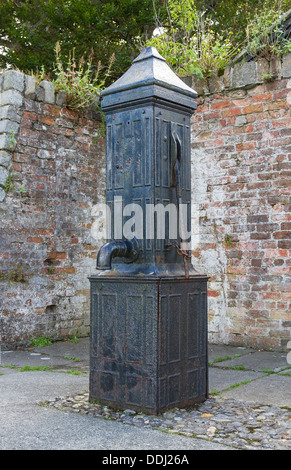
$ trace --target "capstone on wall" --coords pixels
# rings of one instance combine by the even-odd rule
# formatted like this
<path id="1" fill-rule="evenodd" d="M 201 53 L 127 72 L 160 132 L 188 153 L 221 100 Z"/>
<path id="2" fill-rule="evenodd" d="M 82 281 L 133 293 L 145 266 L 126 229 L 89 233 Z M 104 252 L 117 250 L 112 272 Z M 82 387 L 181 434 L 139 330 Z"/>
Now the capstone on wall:
<path id="1" fill-rule="evenodd" d="M 95 271 L 98 243 L 92 234 L 92 225 L 94 221 L 94 206 L 104 197 L 105 183 L 104 170 L 105 166 L 104 139 L 98 137 L 101 121 L 95 111 L 78 112 L 67 109 L 65 94 L 55 92 L 52 82 L 44 81 L 37 85 L 33 77 L 11 70 L 0 76 L 0 286 L 0 321 L 2 345 L 17 346 L 28 342 L 31 337 L 46 336 L 59 340 L 76 333 L 79 337 L 89 333 L 89 285 L 88 276 Z"/>

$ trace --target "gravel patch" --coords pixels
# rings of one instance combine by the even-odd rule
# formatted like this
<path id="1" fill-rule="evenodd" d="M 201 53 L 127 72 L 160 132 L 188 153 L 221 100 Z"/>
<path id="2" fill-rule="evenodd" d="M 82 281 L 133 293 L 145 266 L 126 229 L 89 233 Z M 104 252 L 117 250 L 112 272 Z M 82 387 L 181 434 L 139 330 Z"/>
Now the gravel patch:
<path id="1" fill-rule="evenodd" d="M 203 403 L 187 409 L 174 409 L 157 416 L 138 413 L 130 409 L 115 411 L 106 406 L 89 402 L 89 393 L 85 392 L 71 397 L 58 397 L 42 403 L 39 405 L 52 407 L 62 411 L 86 414 L 97 418 L 113 420 L 138 427 L 150 428 L 173 434 L 183 435 L 191 438 L 202 439 L 230 446 L 237 449 L 261 450 L 291 450 L 291 409 L 287 408 L 259 403 L 248 403 L 235 399 L 223 398 L 215 396 L 211 397 Z"/>

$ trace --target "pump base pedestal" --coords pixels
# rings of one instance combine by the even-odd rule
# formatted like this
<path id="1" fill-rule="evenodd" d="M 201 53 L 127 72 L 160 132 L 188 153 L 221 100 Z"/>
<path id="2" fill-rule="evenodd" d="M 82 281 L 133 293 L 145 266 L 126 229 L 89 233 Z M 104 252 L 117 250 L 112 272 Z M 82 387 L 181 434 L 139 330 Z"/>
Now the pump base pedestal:
<path id="1" fill-rule="evenodd" d="M 118 410 L 127 408 L 151 414 L 157 414 L 174 407 L 186 407 L 205 400 L 208 396 L 207 320 L 207 276 L 191 276 L 187 278 L 159 277 L 117 276 L 90 276 L 91 290 L 91 329 L 90 352 L 90 401 L 97 401 Z"/>

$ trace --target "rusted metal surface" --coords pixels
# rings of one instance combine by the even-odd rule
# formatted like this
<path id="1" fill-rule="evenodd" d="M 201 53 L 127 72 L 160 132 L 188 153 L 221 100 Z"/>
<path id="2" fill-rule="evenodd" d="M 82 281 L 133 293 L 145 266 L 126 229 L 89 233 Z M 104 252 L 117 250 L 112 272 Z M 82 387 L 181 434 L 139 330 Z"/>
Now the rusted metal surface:
<path id="1" fill-rule="evenodd" d="M 158 413 L 174 406 L 186 406 L 204 400 L 208 395 L 207 361 L 207 276 L 197 273 L 191 263 L 191 251 L 184 246 L 187 239 L 178 232 L 174 237 L 170 227 L 170 220 L 166 218 L 164 236 L 159 236 L 159 221 L 157 216 L 151 220 L 154 237 L 148 237 L 147 210 L 150 205 L 167 207 L 172 203 L 177 209 L 177 225 L 180 229 L 180 204 L 186 205 L 188 210 L 182 233 L 190 232 L 191 212 L 190 118 L 196 107 L 195 99 L 196 93 L 182 82 L 169 68 L 163 59 L 154 48 L 146 48 L 134 62 L 131 68 L 103 93 L 101 105 L 106 116 L 106 152 L 107 156 L 106 183 L 106 201 L 111 211 L 111 226 L 115 228 L 112 237 L 100 250 L 97 261 L 98 273 L 90 277 L 91 287 L 91 334 L 90 399 L 106 403 L 115 408 L 132 408 L 153 413 Z M 132 202 L 141 208 L 140 238 L 129 243 L 121 229 L 127 218 L 123 216 L 119 224 L 114 224 L 118 212 Z M 122 199 L 122 208 L 115 203 Z"/>
<path id="2" fill-rule="evenodd" d="M 116 408 L 130 408 L 149 413 L 156 414 L 176 406 L 187 406 L 203 400 L 207 397 L 207 326 L 206 322 L 207 296 L 204 279 L 177 280 L 173 279 L 136 279 L 130 278 L 122 279 L 118 278 L 92 283 L 92 311 L 96 313 L 92 317 L 91 331 L 90 397 Z"/>

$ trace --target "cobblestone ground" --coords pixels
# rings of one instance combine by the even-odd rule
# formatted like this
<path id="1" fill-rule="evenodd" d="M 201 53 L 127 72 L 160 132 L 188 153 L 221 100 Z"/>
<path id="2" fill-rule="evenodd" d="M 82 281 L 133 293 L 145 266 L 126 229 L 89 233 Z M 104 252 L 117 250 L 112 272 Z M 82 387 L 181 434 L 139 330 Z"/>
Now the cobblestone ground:
<path id="1" fill-rule="evenodd" d="M 247 403 L 233 399 L 226 399 L 216 396 L 212 396 L 202 404 L 186 409 L 174 409 L 157 416 L 146 415 L 129 409 L 121 411 L 114 411 L 106 406 L 89 403 L 89 396 L 88 392 L 70 397 L 58 397 L 49 401 L 41 403 L 41 405 L 56 408 L 62 411 L 86 414 L 99 418 L 115 420 L 127 424 L 139 427 L 146 427 L 174 434 L 186 435 L 192 438 L 203 439 L 227 445 L 237 449 L 261 450 L 291 450 L 291 408 L 266 405 L 259 403 Z"/>

